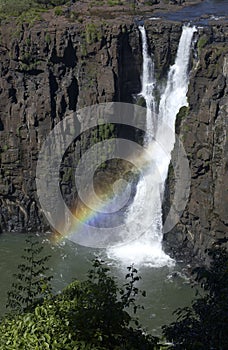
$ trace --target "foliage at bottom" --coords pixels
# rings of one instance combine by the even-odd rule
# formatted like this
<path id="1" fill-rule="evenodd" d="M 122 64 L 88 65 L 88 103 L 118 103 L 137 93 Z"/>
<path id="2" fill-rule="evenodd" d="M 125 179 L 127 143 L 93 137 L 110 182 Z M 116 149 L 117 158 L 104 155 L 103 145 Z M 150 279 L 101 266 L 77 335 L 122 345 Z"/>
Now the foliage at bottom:
<path id="1" fill-rule="evenodd" d="M 66 349 L 72 350 L 75 349 L 118 350 L 122 349 L 131 350 L 147 350 L 158 349 L 158 339 L 147 334 L 143 331 L 136 318 L 127 312 L 127 308 L 132 308 L 133 314 L 137 312 L 136 295 L 141 292 L 144 296 L 146 292 L 142 292 L 134 285 L 139 279 L 136 271 L 133 267 L 129 267 L 129 272 L 127 276 L 127 280 L 123 288 L 119 288 L 114 278 L 109 275 L 109 269 L 104 266 L 97 258 L 93 263 L 93 268 L 88 274 L 88 279 L 83 282 L 75 281 L 68 286 L 61 294 L 54 296 L 49 296 L 36 306 L 21 314 L 15 314 L 3 319 L 0 325 L 0 349 L 8 350 L 27 349 L 25 350 Z"/>
<path id="2" fill-rule="evenodd" d="M 211 260 L 210 267 L 199 267 L 194 270 L 196 282 L 200 283 L 204 291 L 203 296 L 194 299 L 191 307 L 186 307 L 175 312 L 178 316 L 177 320 L 168 326 L 163 327 L 164 334 L 166 338 L 174 344 L 168 349 L 187 350 L 228 350 L 228 253 L 225 247 L 221 247 L 219 240 L 212 248 L 208 250 L 208 254 Z M 225 243 L 224 240 L 220 242 Z"/>

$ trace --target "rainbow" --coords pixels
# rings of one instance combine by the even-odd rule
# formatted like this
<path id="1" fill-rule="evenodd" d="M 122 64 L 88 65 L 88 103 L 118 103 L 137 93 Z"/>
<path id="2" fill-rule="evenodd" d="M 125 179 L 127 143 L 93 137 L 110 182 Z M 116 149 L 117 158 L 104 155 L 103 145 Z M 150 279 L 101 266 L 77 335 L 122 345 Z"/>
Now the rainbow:
<path id="1" fill-rule="evenodd" d="M 94 198 L 89 198 L 85 201 L 90 205 L 86 205 L 80 201 L 80 203 L 77 207 L 72 213 L 76 220 L 72 227 L 71 231 L 65 231 L 64 227 L 60 227 L 58 231 L 54 232 L 53 239 L 55 243 L 59 243 L 60 242 L 72 234 L 75 233 L 75 234 L 81 230 L 85 227 L 85 225 L 93 226 L 93 221 L 99 222 L 99 216 L 101 216 L 102 209 L 103 210 L 107 209 L 108 206 L 113 197 L 113 191 L 111 190 L 108 192 L 106 192 L 106 201 L 103 201 L 103 203 L 98 205 L 98 204 L 94 202 Z"/>
<path id="2" fill-rule="evenodd" d="M 104 183 L 101 189 L 101 197 L 96 197 L 92 195 L 88 195 L 84 204 L 81 200 L 76 209 L 72 211 L 75 221 L 70 225 L 70 229 L 66 228 L 64 224 L 59 227 L 57 231 L 53 232 L 52 237 L 52 241 L 55 243 L 59 243 L 65 239 L 79 234 L 83 235 L 83 232 L 86 228 L 86 226 L 94 226 L 98 223 L 101 223 L 104 218 L 104 213 L 109 213 L 113 202 L 114 196 L 120 196 L 124 191 L 123 186 L 116 186 L 115 192 L 113 188 L 113 183 L 108 185 Z M 149 170 L 151 171 L 151 164 L 153 163 L 152 156 L 153 152 L 157 152 L 157 145 L 160 149 L 162 147 L 155 142 L 150 143 L 146 148 L 141 146 L 140 145 L 141 151 L 133 155 L 127 160 L 137 168 L 142 174 Z M 160 177 L 156 170 L 156 176 Z M 102 196 L 105 200 L 100 200 Z M 125 182 L 125 186 L 127 185 Z"/>

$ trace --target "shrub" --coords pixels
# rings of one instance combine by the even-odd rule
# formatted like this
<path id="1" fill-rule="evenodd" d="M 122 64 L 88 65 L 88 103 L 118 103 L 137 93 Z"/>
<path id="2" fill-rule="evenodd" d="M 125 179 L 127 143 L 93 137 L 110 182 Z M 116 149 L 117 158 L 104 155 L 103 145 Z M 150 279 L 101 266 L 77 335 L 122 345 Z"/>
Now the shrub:
<path id="1" fill-rule="evenodd" d="M 206 45 L 208 42 L 208 37 L 205 35 L 204 35 L 200 37 L 197 43 L 197 45 L 198 53 L 200 54 L 202 50 Z"/>
<path id="2" fill-rule="evenodd" d="M 12 285 L 11 289 L 8 293 L 8 302 L 7 306 L 11 312 L 22 312 L 30 308 L 44 298 L 48 294 L 51 292 L 51 288 L 49 283 L 52 277 L 48 277 L 44 274 L 49 270 L 46 264 L 50 257 L 51 256 L 41 256 L 43 248 L 38 241 L 34 241 L 33 237 L 29 236 L 26 240 L 26 247 L 24 250 L 25 253 L 22 257 L 23 262 L 17 266 L 19 271 L 15 276 L 15 281 Z"/>
<path id="3" fill-rule="evenodd" d="M 122 1 L 118 0 L 108 0 L 108 5 L 111 6 L 122 5 Z"/>
<path id="4" fill-rule="evenodd" d="M 95 259 L 93 263 L 93 268 L 89 271 L 87 280 L 83 282 L 75 281 L 68 286 L 60 295 L 54 296 L 50 299 L 45 299 L 42 304 L 37 305 L 34 309 L 11 318 L 7 317 L 3 319 L 0 325 L 0 348 L 5 350 L 10 349 L 14 350 L 21 349 L 70 349 L 119 350 L 123 349 L 128 350 L 148 350 L 157 349 L 157 345 L 158 339 L 148 335 L 143 331 L 137 319 L 129 314 L 127 310 L 131 308 L 135 314 L 140 306 L 136 304 L 136 298 L 140 291 L 134 284 L 141 278 L 137 275 L 137 271 L 132 267 L 128 267 L 127 281 L 122 288 L 119 288 L 114 278 L 109 275 L 109 269 L 102 264 L 99 260 Z M 146 292 L 141 292 L 144 296 Z"/>
<path id="5" fill-rule="evenodd" d="M 101 40 L 102 36 L 102 31 L 100 26 L 95 24 L 96 23 L 88 23 L 86 24 L 85 35 L 87 44 L 91 44 L 98 41 L 99 40 Z"/>
<path id="6" fill-rule="evenodd" d="M 63 11 L 61 7 L 57 6 L 54 11 L 55 15 L 57 16 L 61 16 L 63 13 Z"/>

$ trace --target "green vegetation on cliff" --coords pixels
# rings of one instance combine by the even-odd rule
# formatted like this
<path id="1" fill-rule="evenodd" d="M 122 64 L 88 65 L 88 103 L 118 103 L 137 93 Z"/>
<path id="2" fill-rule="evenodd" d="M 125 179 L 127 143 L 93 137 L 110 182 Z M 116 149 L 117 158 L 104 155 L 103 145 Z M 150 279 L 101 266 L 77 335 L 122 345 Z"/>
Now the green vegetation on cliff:
<path id="1" fill-rule="evenodd" d="M 31 17 L 34 21 L 36 19 L 40 19 L 39 14 L 40 16 L 40 13 L 46 10 L 46 9 L 65 4 L 68 1 L 64 0 L 0 0 L 0 19 L 2 19 L 7 18 L 12 16 L 17 17 L 21 17 L 21 22 L 25 19 L 31 19 Z"/>

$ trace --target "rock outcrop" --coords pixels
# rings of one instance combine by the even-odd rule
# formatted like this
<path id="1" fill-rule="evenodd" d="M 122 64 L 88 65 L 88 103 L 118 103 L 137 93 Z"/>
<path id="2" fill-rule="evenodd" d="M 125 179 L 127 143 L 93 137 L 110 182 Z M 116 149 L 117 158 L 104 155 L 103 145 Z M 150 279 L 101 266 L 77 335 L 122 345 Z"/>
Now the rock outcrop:
<path id="1" fill-rule="evenodd" d="M 188 95 L 189 108 L 182 112 L 177 119 L 177 131 L 187 154 L 191 172 L 191 180 L 190 193 L 187 205 L 178 224 L 169 232 L 164 235 L 164 248 L 176 258 L 192 261 L 192 257 L 205 260 L 205 250 L 218 239 L 223 239 L 228 232 L 228 180 L 227 176 L 228 152 L 228 75 L 228 27 L 224 25 L 218 25 L 199 30 L 198 49 L 198 59 L 191 73 Z M 172 203 L 175 181 L 172 169 L 170 168 L 164 200 L 164 218 Z"/>

